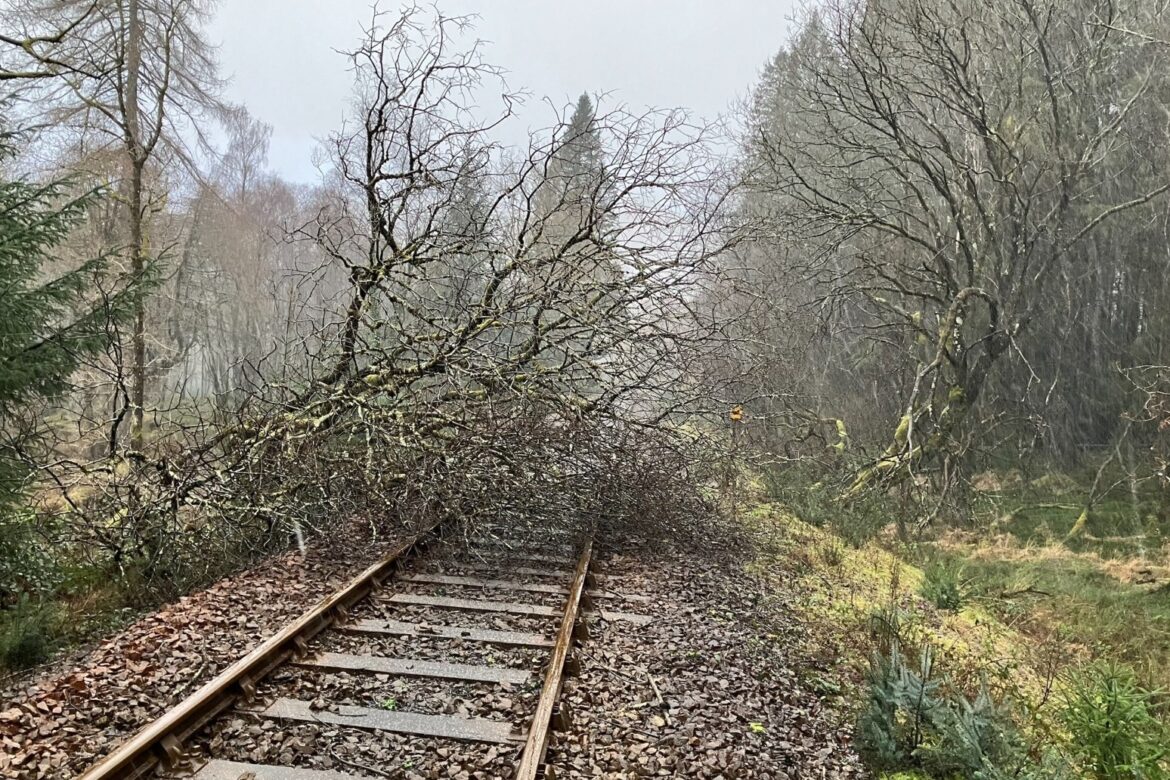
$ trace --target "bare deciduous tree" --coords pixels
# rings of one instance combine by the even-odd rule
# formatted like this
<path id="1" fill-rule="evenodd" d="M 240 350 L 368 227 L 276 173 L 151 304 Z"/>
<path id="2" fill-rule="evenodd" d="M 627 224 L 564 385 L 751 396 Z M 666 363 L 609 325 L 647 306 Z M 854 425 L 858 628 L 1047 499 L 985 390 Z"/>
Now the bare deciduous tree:
<path id="1" fill-rule="evenodd" d="M 161 157 L 193 170 L 190 137 L 201 140 L 204 131 L 195 119 L 221 108 L 215 61 L 200 29 L 211 5 L 200 0 L 76 0 L 48 3 L 35 0 L 13 3 L 11 18 L 62 32 L 46 35 L 7 36 L 14 41 L 32 42 L 19 48 L 44 77 L 35 83 L 42 121 L 49 122 L 62 134 L 73 133 L 80 157 L 97 163 L 96 175 L 112 174 L 123 210 L 119 242 L 126 247 L 128 279 L 143 280 L 165 249 L 157 234 L 152 234 L 151 216 L 160 212 L 169 194 L 159 183 Z M 148 351 L 148 304 L 140 303 L 126 347 L 119 350 L 120 395 L 126 400 L 110 425 L 110 446 L 115 449 L 121 420 L 129 413 L 131 447 L 142 448 L 148 376 L 160 374 L 167 359 L 158 349 Z"/>
<path id="2" fill-rule="evenodd" d="M 702 392 L 684 366 L 712 346 L 710 325 L 693 310 L 699 289 L 713 279 L 716 258 L 740 239 L 731 211 L 734 179 L 723 166 L 714 132 L 677 111 L 597 111 L 587 120 L 591 149 L 578 172 L 565 163 L 579 132 L 567 121 L 534 136 L 526 150 L 504 149 L 492 137 L 515 106 L 499 70 L 482 61 L 478 45 L 465 46 L 467 20 L 409 10 L 396 18 L 376 14 L 360 46 L 350 54 L 358 84 L 350 121 L 331 141 L 328 180 L 286 237 L 320 268 L 272 269 L 272 259 L 256 264 L 280 284 L 324 284 L 330 291 L 309 308 L 251 313 L 224 329 L 236 334 L 256 328 L 257 340 L 238 354 L 253 364 L 252 382 L 233 377 L 233 402 L 211 413 L 193 397 L 173 433 L 151 452 L 131 451 L 132 471 L 110 464 L 58 476 L 68 490 L 86 484 L 89 498 L 73 510 L 118 521 L 83 524 L 98 550 L 149 563 L 171 559 L 173 547 L 232 546 L 286 539 L 290 527 L 324 529 L 347 517 L 503 516 L 533 522 L 621 512 L 633 504 L 651 510 L 651 490 L 680 489 L 695 466 L 681 456 L 696 442 L 679 427 Z M 212 225 L 258 214 L 248 192 L 270 196 L 255 174 L 263 130 L 242 125 L 223 168 L 226 184 L 196 203 L 200 235 L 209 236 Z M 242 278 L 247 269 L 223 267 L 224 278 Z M 254 228 L 231 229 L 233 247 Z M 485 96 L 500 96 L 492 116 Z M 201 239 L 191 251 L 209 253 Z"/>
<path id="3" fill-rule="evenodd" d="M 1143 151 L 1129 135 L 1159 108 L 1150 99 L 1165 49 L 1117 31 L 1119 27 L 1162 25 L 1161 10 L 1146 3 L 1087 0 L 1074 4 L 1021 0 L 922 2 L 903 0 L 863 3 L 833 0 L 809 20 L 799 41 L 775 64 L 766 105 L 750 132 L 751 174 L 756 191 L 771 198 L 771 215 L 788 245 L 803 241 L 804 249 L 789 252 L 817 288 L 819 299 L 881 352 L 891 351 L 903 383 L 892 386 L 902 410 L 887 447 L 859 472 L 845 494 L 851 497 L 879 482 L 898 481 L 928 464 L 950 474 L 959 466 L 978 416 L 972 414 L 997 367 L 1009 353 L 1026 354 L 1030 330 L 1051 306 L 1049 292 L 1079 261 L 1085 246 L 1120 216 L 1144 208 L 1170 189 L 1161 179 L 1134 179 L 1128 190 L 1111 186 L 1118 172 L 1141 165 Z"/>

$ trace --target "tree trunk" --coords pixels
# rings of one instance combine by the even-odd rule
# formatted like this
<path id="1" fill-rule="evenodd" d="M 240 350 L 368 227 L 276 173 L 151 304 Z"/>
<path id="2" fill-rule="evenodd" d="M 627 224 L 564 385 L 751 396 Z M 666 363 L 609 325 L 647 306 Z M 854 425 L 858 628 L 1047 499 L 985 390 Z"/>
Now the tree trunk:
<path id="1" fill-rule="evenodd" d="M 141 47 L 142 31 L 139 0 L 129 0 L 126 57 L 126 95 L 125 100 L 126 142 L 130 165 L 130 190 L 128 200 L 132 278 L 140 281 L 145 273 L 146 253 L 143 224 L 143 175 L 145 151 L 142 146 L 139 113 L 139 73 L 141 65 Z M 141 449 L 143 442 L 146 366 L 145 341 L 145 301 L 140 296 L 135 304 L 131 357 L 131 447 L 136 450 Z"/>

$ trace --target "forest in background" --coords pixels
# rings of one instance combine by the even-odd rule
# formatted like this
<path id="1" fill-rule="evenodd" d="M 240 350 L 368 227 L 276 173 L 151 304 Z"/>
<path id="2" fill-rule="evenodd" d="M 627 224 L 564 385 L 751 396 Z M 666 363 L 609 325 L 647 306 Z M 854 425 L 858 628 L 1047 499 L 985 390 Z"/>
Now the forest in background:
<path id="1" fill-rule="evenodd" d="M 848 542 L 845 549 L 828 544 L 812 565 L 830 578 L 873 575 L 871 558 L 850 551 L 877 543 L 917 565 L 909 576 L 883 562 L 885 581 L 865 617 L 878 645 L 859 726 L 859 744 L 875 766 L 939 777 L 1058 776 L 1165 777 L 1170 521 L 1167 512 L 1167 201 L 1167 16 L 1163 2 L 878 1 L 818 3 L 762 74 L 743 126 L 744 210 L 765 232 L 735 248 L 728 263 L 728 349 L 721 370 L 736 377 L 732 393 L 745 410 L 741 436 L 766 460 L 762 488 L 769 499 Z M 995 736 L 992 701 L 1010 701 L 1024 749 Z M 1011 632 L 970 654 L 979 625 Z"/>
<path id="2" fill-rule="evenodd" d="M 726 523 L 771 502 L 842 540 L 837 562 L 876 546 L 922 567 L 921 601 L 942 614 L 977 609 L 1053 655 L 1044 692 L 945 681 L 912 624 L 915 608 L 891 598 L 863 616 L 877 627 L 858 643 L 876 653 L 859 710 L 858 743 L 875 767 L 939 777 L 1165 777 L 1170 604 L 1168 171 L 1170 18 L 1161 0 L 827 0 L 807 8 L 731 123 L 704 124 L 679 108 L 637 110 L 585 93 L 518 148 L 501 145 L 497 132 L 524 98 L 475 39 L 473 21 L 425 9 L 375 12 L 347 56 L 355 86 L 347 123 L 322 144 L 320 184 L 285 183 L 265 163 L 271 129 L 228 101 L 205 26 L 213 5 L 201 0 L 9 0 L 0 30 L 0 653 L 9 669 L 39 664 L 58 649 L 291 544 L 322 543 L 352 524 L 376 538 L 391 528 L 452 517 L 546 523 L 584 516 L 673 528 L 720 512 Z"/>

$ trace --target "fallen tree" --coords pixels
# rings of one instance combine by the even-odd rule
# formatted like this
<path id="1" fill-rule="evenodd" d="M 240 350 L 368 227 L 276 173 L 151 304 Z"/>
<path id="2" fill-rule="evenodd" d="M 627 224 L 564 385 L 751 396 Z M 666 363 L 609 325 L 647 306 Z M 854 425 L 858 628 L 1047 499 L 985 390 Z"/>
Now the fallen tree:
<path id="1" fill-rule="evenodd" d="M 711 347 L 710 330 L 690 309 L 696 290 L 716 273 L 714 260 L 741 237 L 729 214 L 735 181 L 721 166 L 715 133 L 676 111 L 596 111 L 589 99 L 521 152 L 500 147 L 491 136 L 516 105 L 497 69 L 483 62 L 477 45 L 462 46 L 467 20 L 408 11 L 395 18 L 377 15 L 351 57 L 356 95 L 348 126 L 330 139 L 326 193 L 309 219 L 288 227 L 286 240 L 309 245 L 322 263 L 301 273 L 299 283 L 329 290 L 322 306 L 289 327 L 300 339 L 238 373 L 255 379 L 231 390 L 232 402 L 186 409 L 149 442 L 89 463 L 62 457 L 45 470 L 59 489 L 73 544 L 163 580 L 175 577 L 175 560 L 192 567 L 217 557 L 208 552 L 285 543 L 356 517 L 374 524 L 453 516 L 545 524 L 637 511 L 660 514 L 697 498 L 691 455 L 696 439 L 681 426 L 701 389 L 689 381 L 683 365 Z M 487 117 L 485 105 L 499 94 L 498 113 Z"/>

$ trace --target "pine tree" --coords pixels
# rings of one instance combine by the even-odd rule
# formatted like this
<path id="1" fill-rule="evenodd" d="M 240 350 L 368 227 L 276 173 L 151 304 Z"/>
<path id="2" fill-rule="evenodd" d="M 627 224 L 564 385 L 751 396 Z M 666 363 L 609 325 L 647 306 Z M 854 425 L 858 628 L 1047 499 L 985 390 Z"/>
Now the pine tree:
<path id="1" fill-rule="evenodd" d="M 567 126 L 563 142 L 556 152 L 552 167 L 553 174 L 560 178 L 565 191 L 572 201 L 588 201 L 592 196 L 601 174 L 603 160 L 600 135 L 595 123 L 596 110 L 590 97 L 584 93 L 579 97 L 574 111 Z"/>
<path id="2" fill-rule="evenodd" d="M 548 161 L 544 179 L 538 194 L 538 213 L 544 224 L 547 242 L 555 245 L 583 232 L 597 234 L 596 216 L 601 210 L 598 206 L 599 193 L 598 189 L 603 177 L 603 156 L 601 139 L 596 124 L 596 111 L 590 96 L 582 93 L 568 122 L 564 125 Z"/>
<path id="3" fill-rule="evenodd" d="M 443 219 L 443 232 L 450 245 L 446 250 L 442 272 L 447 278 L 447 303 L 458 311 L 470 306 L 479 294 L 484 281 L 485 253 L 489 240 L 492 205 L 489 193 L 488 157 L 484 151 L 468 148 L 460 164 L 457 178 L 453 182 L 450 201 Z"/>
<path id="4" fill-rule="evenodd" d="M 576 370 L 567 366 L 595 366 L 606 359 L 589 325 L 605 318 L 617 303 L 622 273 L 615 253 L 608 243 L 606 233 L 611 226 L 603 216 L 610 211 L 606 200 L 613 197 L 614 180 L 607 180 L 602 139 L 595 106 L 589 95 L 583 93 L 558 139 L 547 166 L 547 173 L 539 194 L 540 239 L 555 262 L 541 270 L 535 282 L 549 290 L 556 290 L 561 302 L 549 316 L 564 319 L 560 330 L 546 335 L 547 345 L 542 352 L 542 361 L 569 376 Z M 599 389 L 594 379 L 580 380 L 574 382 L 576 391 L 587 396 Z M 579 369 L 578 374 L 587 374 L 589 369 Z"/>
<path id="5" fill-rule="evenodd" d="M 611 284 L 621 277 L 611 255 L 604 248 L 605 223 L 601 216 L 606 210 L 604 203 L 607 196 L 605 184 L 604 155 L 601 136 L 596 119 L 596 107 L 587 93 L 580 96 L 548 165 L 548 171 L 541 197 L 544 238 L 552 249 L 566 261 L 558 275 L 562 278 L 588 279 L 595 283 Z"/>
<path id="6" fill-rule="evenodd" d="M 110 275 L 106 257 L 93 258 L 73 270 L 51 276 L 48 270 L 70 230 L 80 222 L 98 193 L 91 191 L 74 198 L 68 195 L 69 182 L 60 180 L 44 184 L 9 179 L 0 173 L 0 313 L 0 448 L 0 517 L 19 500 L 28 473 L 20 454 L 35 433 L 35 426 L 23 420 L 33 404 L 63 395 L 69 388 L 69 378 L 83 359 L 106 348 L 109 324 L 129 316 L 145 279 L 134 280 L 115 295 L 99 294 Z M 0 164 L 14 156 L 17 137 L 11 133 L 0 133 Z"/>

